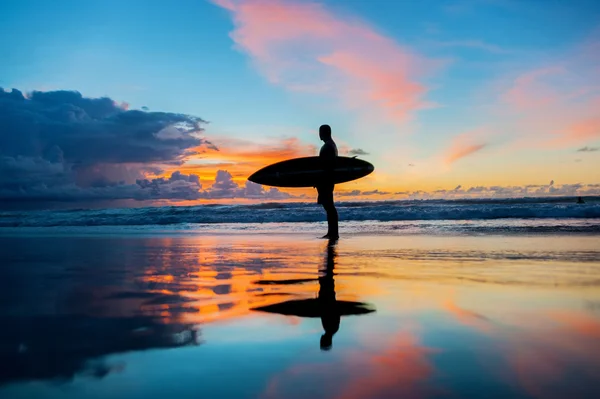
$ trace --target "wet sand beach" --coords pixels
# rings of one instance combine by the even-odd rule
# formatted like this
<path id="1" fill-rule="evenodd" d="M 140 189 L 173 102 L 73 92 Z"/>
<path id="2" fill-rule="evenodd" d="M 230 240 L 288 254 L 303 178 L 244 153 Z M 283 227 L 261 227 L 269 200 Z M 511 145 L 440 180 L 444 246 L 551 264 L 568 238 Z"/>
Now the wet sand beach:
<path id="1" fill-rule="evenodd" d="M 0 236 L 3 252 L 0 273 L 0 347 L 1 365 L 0 396 L 8 398 L 149 398 L 153 397 L 306 398 L 478 397 L 598 397 L 600 391 L 600 237 L 593 235 L 438 235 L 392 235 L 354 234 L 332 244 L 308 234 L 151 234 L 116 234 Z"/>

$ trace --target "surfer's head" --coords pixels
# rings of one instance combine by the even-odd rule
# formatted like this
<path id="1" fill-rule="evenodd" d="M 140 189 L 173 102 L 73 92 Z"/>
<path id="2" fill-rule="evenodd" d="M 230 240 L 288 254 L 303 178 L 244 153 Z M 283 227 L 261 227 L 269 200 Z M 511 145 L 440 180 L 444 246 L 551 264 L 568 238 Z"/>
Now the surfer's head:
<path id="1" fill-rule="evenodd" d="M 321 125 L 319 129 L 319 136 L 321 140 L 325 141 L 331 139 L 331 128 L 329 125 L 325 124 L 323 125 Z"/>

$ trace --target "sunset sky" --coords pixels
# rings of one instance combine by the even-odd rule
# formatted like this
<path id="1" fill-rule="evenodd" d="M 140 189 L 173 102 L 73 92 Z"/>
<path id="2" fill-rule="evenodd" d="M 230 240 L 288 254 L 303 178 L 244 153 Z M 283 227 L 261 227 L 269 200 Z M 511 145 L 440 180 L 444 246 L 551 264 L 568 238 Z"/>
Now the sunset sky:
<path id="1" fill-rule="evenodd" d="M 0 4 L 0 125 L 0 198 L 6 201 L 127 201 L 187 203 L 256 200 L 314 200 L 313 189 L 275 190 L 245 182 L 253 171 L 278 160 L 316 154 L 320 145 L 317 132 L 320 124 L 331 124 L 341 155 L 356 154 L 375 165 L 376 171 L 370 177 L 337 186 L 338 199 L 388 199 L 600 194 L 600 2 L 593 0 L 558 1 L 514 0 L 449 0 L 395 1 L 339 0 L 319 1 L 283 0 L 71 1 L 21 0 Z"/>

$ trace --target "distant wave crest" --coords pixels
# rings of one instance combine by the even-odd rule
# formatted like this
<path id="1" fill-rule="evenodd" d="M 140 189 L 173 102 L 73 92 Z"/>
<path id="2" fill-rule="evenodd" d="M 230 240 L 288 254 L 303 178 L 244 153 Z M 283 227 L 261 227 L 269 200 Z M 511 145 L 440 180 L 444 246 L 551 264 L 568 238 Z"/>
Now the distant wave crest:
<path id="1" fill-rule="evenodd" d="M 81 209 L 54 211 L 28 211 L 0 212 L 0 227 L 94 226 L 128 226 L 233 223 L 302 223 L 320 222 L 325 219 L 323 210 L 317 204 L 297 203 L 263 203 L 265 204 L 180 206 L 90 210 Z M 518 200 L 510 200 L 410 201 L 364 202 L 340 203 L 338 209 L 342 221 L 377 221 L 381 222 L 404 221 L 526 219 L 600 219 L 600 201 L 595 200 L 582 204 L 576 204 L 573 200 L 541 199 L 526 199 Z"/>

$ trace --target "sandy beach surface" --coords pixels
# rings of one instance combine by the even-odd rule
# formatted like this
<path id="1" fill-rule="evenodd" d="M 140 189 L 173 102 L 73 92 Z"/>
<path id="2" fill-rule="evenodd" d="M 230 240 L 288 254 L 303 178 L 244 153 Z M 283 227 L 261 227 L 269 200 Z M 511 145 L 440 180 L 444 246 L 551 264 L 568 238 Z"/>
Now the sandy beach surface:
<path id="1" fill-rule="evenodd" d="M 489 235 L 463 234 L 435 235 L 350 234 L 335 244 L 316 239 L 313 233 L 181 234 L 103 232 L 91 234 L 5 234 L 0 237 L 2 264 L 0 268 L 0 361 L 1 368 L 0 398 L 358 398 L 505 397 L 523 398 L 600 397 L 600 236 L 587 234 Z"/>

